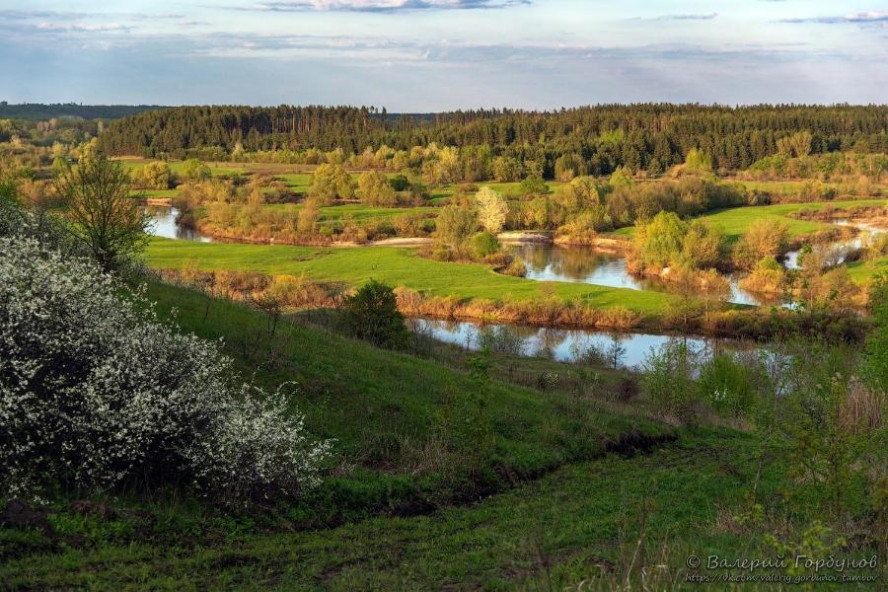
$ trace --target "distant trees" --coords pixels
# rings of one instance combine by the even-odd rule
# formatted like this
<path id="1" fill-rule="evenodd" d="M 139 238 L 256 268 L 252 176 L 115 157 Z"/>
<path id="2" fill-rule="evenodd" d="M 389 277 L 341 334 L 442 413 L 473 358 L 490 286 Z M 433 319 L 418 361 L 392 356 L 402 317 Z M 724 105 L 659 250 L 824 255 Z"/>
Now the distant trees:
<path id="1" fill-rule="evenodd" d="M 330 205 L 337 199 L 352 199 L 354 195 L 354 182 L 351 176 L 341 164 L 323 164 L 318 166 L 314 173 L 308 193 L 309 197 L 315 200 L 321 205 Z"/>
<path id="2" fill-rule="evenodd" d="M 402 169 L 415 166 L 430 185 L 494 178 L 511 182 L 533 173 L 565 180 L 587 174 L 604 176 L 620 167 L 657 174 L 685 161 L 693 148 L 709 156 L 712 170 L 738 170 L 779 152 L 793 157 L 858 149 L 881 153 L 888 152 L 885 130 L 888 106 L 751 106 L 740 108 L 690 105 L 640 104 L 587 107 L 547 112 L 512 110 L 481 110 L 423 115 L 403 115 L 396 121 L 383 119 L 374 108 L 289 106 L 263 108 L 230 106 L 186 107 L 147 112 L 112 122 L 101 138 L 102 149 L 111 154 L 168 155 L 175 158 L 194 156 L 206 159 L 228 158 L 232 153 L 280 158 L 305 164 L 342 163 L 355 156 L 364 168 Z"/>
<path id="3" fill-rule="evenodd" d="M 494 190 L 489 187 L 485 186 L 478 191 L 475 198 L 478 212 L 478 219 L 481 225 L 489 232 L 495 234 L 499 233 L 502 229 L 505 223 L 508 212 L 508 206 L 503 198 Z"/>
<path id="4" fill-rule="evenodd" d="M 69 216 L 72 222 L 71 230 L 75 237 L 85 245 L 105 271 L 114 270 L 128 257 L 140 251 L 147 242 L 147 231 L 150 226 L 150 217 L 142 211 L 137 201 L 130 197 L 130 179 L 120 162 L 110 160 L 103 154 L 98 153 L 83 156 L 76 167 L 67 167 L 56 180 L 56 190 L 68 206 Z"/>
<path id="5" fill-rule="evenodd" d="M 453 204 L 443 207 L 436 221 L 436 238 L 438 245 L 460 251 L 466 240 L 475 233 L 478 223 L 477 212 L 463 205 Z"/>
<path id="6" fill-rule="evenodd" d="M 212 177 L 211 169 L 205 164 L 197 159 L 193 158 L 184 161 L 181 168 L 181 174 L 185 179 L 194 180 L 206 180 Z"/>
<path id="7" fill-rule="evenodd" d="M 385 174 L 378 171 L 370 171 L 361 174 L 358 181 L 359 195 L 362 202 L 372 206 L 391 207 L 397 205 L 398 197 L 394 189 Z"/>
<path id="8" fill-rule="evenodd" d="M 738 268 L 751 270 L 765 258 L 773 259 L 781 255 L 786 251 L 789 235 L 789 229 L 786 223 L 780 220 L 767 218 L 762 218 L 752 223 L 735 246 L 733 252 L 734 263 Z"/>
<path id="9" fill-rule="evenodd" d="M 135 170 L 132 176 L 132 182 L 134 187 L 139 189 L 156 190 L 162 190 L 169 189 L 171 181 L 171 170 L 167 163 L 159 161 L 155 161 Z"/>

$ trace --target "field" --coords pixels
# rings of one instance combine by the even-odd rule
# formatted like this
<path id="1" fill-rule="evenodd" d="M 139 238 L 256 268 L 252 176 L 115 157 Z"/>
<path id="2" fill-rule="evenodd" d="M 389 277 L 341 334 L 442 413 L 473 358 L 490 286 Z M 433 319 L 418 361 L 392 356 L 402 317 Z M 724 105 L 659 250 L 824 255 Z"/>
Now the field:
<path id="1" fill-rule="evenodd" d="M 435 361 L 385 351 L 299 323 L 287 323 L 271 338 L 262 313 L 169 286 L 152 285 L 149 292 L 165 318 L 174 307 L 183 329 L 211 339 L 224 338 L 226 351 L 263 385 L 294 379 L 301 385 L 292 402 L 307 414 L 308 426 L 315 434 L 335 438 L 343 467 L 303 504 L 243 515 L 219 513 L 178 498 L 161 496 L 108 518 L 59 508 L 47 518 L 65 542 L 60 543 L 41 531 L 0 530 L 0 581 L 13 588 L 168 589 L 249 589 L 264 585 L 285 589 L 425 589 L 486 587 L 490 589 L 562 589 L 592 578 L 610 587 L 626 578 L 638 582 L 643 569 L 662 586 L 684 581 L 686 556 L 767 554 L 766 528 L 737 526 L 724 516 L 741 510 L 755 474 L 759 443 L 754 436 L 723 428 L 670 428 L 620 406 L 606 405 L 608 380 L 595 397 L 520 387 L 496 379 L 480 383 L 465 373 Z M 757 494 L 779 522 L 807 520 L 803 505 L 786 509 L 784 468 L 779 462 L 767 462 Z M 466 421 L 474 403 L 468 392 L 485 399 L 495 450 L 488 468 L 472 478 L 471 459 L 477 441 Z M 93 501 L 99 508 L 137 503 L 128 498 Z M 572 372 L 569 366 L 550 363 L 547 372 Z M 449 439 L 442 449 L 433 448 L 442 433 Z"/>
<path id="2" fill-rule="evenodd" d="M 147 261 L 153 267 L 163 269 L 181 269 L 192 264 L 201 270 L 232 270 L 272 274 L 303 275 L 316 282 L 342 282 L 350 286 L 360 286 L 372 278 L 396 286 L 404 286 L 429 295 L 484 299 L 494 301 L 509 299 L 524 301 L 542 298 L 549 293 L 565 300 L 576 299 L 591 307 L 598 308 L 624 307 L 642 314 L 662 313 L 674 297 L 663 293 L 558 282 L 544 283 L 498 274 L 486 265 L 441 262 L 422 257 L 412 250 L 392 247 L 325 248 L 254 245 L 189 243 L 155 238 L 147 248 Z"/>
<path id="3" fill-rule="evenodd" d="M 799 220 L 789 216 L 803 209 L 815 210 L 819 211 L 827 207 L 846 208 L 857 206 L 884 205 L 888 204 L 884 199 L 869 199 L 867 200 L 837 201 L 770 205 L 766 206 L 749 206 L 728 209 L 700 216 L 701 220 L 722 226 L 730 240 L 737 240 L 749 227 L 754 222 L 761 219 L 774 219 L 779 220 L 787 224 L 792 236 L 798 236 L 814 232 L 830 226 L 831 224 Z M 616 230 L 615 234 L 623 236 L 630 236 L 634 234 L 634 226 Z"/>

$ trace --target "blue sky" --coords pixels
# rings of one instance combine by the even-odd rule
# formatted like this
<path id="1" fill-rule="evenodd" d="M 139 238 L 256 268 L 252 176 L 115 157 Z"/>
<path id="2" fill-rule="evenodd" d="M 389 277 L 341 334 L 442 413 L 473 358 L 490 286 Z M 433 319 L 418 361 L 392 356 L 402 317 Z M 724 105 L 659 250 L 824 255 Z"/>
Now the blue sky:
<path id="1" fill-rule="evenodd" d="M 621 0 L 327 0 L 81 1 L 0 1 L 0 100 L 46 102 L 196 104 L 344 104 L 385 106 L 391 111 L 427 111 L 479 107 L 553 108 L 604 102 L 660 101 L 741 104 L 763 102 L 888 103 L 888 1 L 828 0 Z"/>

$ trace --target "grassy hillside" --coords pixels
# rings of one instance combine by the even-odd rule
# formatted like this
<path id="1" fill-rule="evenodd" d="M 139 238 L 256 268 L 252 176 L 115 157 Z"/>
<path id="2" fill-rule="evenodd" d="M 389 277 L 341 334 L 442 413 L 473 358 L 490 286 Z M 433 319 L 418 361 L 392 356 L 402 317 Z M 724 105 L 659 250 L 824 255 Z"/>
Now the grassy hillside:
<path id="1" fill-rule="evenodd" d="M 551 375 L 577 373 L 584 388 L 574 390 L 525 388 L 499 379 L 523 360 L 493 359 L 489 378 L 468 372 L 464 353 L 443 346 L 425 358 L 379 349 L 288 318 L 272 333 L 263 313 L 172 286 L 152 284 L 148 292 L 164 318 L 174 314 L 183 329 L 209 339 L 220 339 L 241 370 L 268 388 L 291 379 L 299 384 L 291 399 L 316 435 L 335 438 L 338 458 L 321 487 L 301 502 L 233 511 L 213 508 L 168 491 L 56 502 L 49 511 L 37 515 L 32 529 L 0 527 L 0 582 L 10 589 L 85 588 L 100 590 L 143 589 L 173 590 L 270 588 L 287 590 L 514 589 L 553 590 L 611 588 L 627 582 L 657 590 L 686 583 L 688 556 L 772 557 L 765 536 L 791 537 L 814 516 L 805 497 L 787 495 L 789 480 L 781 451 L 772 448 L 758 478 L 761 443 L 755 436 L 723 428 L 674 428 L 646 418 L 644 397 L 618 403 L 614 383 L 626 376 L 598 368 L 570 366 L 542 360 L 528 361 L 526 371 Z M 743 517 L 754 483 L 764 510 L 753 522 Z"/>

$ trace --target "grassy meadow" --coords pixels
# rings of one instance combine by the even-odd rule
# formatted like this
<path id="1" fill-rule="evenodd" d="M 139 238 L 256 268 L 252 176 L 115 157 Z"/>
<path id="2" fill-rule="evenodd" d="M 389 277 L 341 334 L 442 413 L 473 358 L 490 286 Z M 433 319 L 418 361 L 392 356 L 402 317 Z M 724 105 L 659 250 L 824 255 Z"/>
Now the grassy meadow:
<path id="1" fill-rule="evenodd" d="M 553 295 L 564 300 L 577 300 L 590 307 L 601 308 L 623 307 L 642 314 L 662 313 L 675 297 L 664 293 L 572 283 L 540 282 L 498 274 L 488 265 L 441 262 L 420 256 L 415 250 L 391 247 L 326 248 L 212 243 L 195 243 L 153 238 L 146 252 L 149 266 L 162 269 L 181 269 L 191 266 L 203 271 L 220 270 L 244 271 L 273 275 L 282 274 L 304 276 L 316 282 L 341 282 L 352 287 L 359 287 L 371 279 L 397 286 L 403 286 L 429 295 L 501 301 L 505 299 L 528 301 Z"/>
<path id="2" fill-rule="evenodd" d="M 712 224 L 720 225 L 725 231 L 730 240 L 734 241 L 740 238 L 751 224 L 761 219 L 773 219 L 781 221 L 788 226 L 791 236 L 799 236 L 827 228 L 831 224 L 797 219 L 790 216 L 804 209 L 819 211 L 829 207 L 844 208 L 849 208 L 857 206 L 879 206 L 887 204 L 884 199 L 863 199 L 865 200 L 831 201 L 804 203 L 780 204 L 761 206 L 749 206 L 727 209 L 703 215 L 700 219 Z M 635 227 L 627 227 L 616 230 L 614 234 L 622 236 L 633 236 L 635 231 Z"/>

